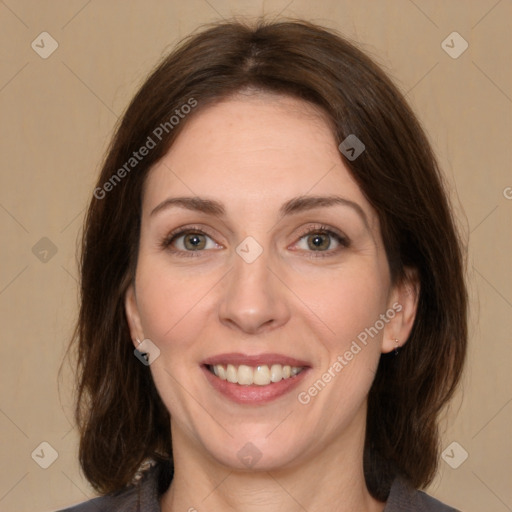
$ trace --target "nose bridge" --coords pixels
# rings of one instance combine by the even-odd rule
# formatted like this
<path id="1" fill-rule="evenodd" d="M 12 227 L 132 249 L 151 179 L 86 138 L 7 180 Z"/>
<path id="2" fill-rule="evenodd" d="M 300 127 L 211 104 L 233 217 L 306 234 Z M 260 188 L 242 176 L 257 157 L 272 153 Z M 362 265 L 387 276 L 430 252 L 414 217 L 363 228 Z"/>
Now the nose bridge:
<path id="1" fill-rule="evenodd" d="M 285 293 L 282 285 L 273 274 L 274 270 L 270 268 L 273 260 L 270 253 L 251 237 L 247 237 L 237 248 L 233 260 L 233 267 L 226 277 L 228 281 L 224 289 L 219 309 L 219 316 L 221 321 L 247 332 L 256 332 L 265 326 L 267 328 L 271 326 L 276 327 L 286 322 L 289 317 L 289 310 Z"/>

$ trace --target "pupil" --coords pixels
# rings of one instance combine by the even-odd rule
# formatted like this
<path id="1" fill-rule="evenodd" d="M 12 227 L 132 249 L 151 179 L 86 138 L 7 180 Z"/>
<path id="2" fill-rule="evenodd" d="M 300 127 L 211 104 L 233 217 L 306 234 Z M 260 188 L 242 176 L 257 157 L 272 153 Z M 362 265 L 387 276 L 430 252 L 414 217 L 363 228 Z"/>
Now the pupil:
<path id="1" fill-rule="evenodd" d="M 316 248 L 327 248 L 329 244 L 329 240 L 325 238 L 325 235 L 319 234 L 312 236 L 312 245 Z"/>
<path id="2" fill-rule="evenodd" d="M 202 246 L 202 241 L 199 234 L 192 234 L 185 240 L 188 242 L 189 248 L 195 249 L 200 248 L 201 244 Z"/>

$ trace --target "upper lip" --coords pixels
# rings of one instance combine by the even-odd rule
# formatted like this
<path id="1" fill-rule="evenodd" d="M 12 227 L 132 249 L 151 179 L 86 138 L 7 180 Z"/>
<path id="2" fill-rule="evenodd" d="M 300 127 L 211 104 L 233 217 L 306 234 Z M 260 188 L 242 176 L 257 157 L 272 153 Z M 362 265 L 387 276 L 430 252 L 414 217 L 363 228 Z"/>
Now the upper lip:
<path id="1" fill-rule="evenodd" d="M 235 366 L 242 365 L 252 366 L 277 364 L 293 366 L 294 367 L 307 367 L 311 366 L 308 362 L 280 354 L 274 353 L 268 353 L 256 355 L 249 355 L 241 353 L 223 353 L 208 358 L 201 362 L 204 365 L 231 364 Z"/>

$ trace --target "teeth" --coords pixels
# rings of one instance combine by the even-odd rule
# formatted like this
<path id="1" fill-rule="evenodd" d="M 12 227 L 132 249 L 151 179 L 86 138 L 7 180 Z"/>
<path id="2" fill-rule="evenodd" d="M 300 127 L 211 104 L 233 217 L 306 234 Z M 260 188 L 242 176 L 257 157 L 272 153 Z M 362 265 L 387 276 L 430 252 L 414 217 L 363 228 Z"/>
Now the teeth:
<path id="1" fill-rule="evenodd" d="M 233 365 L 229 364 L 227 365 L 226 374 L 227 380 L 232 383 L 238 383 L 238 379 L 237 370 Z"/>
<path id="2" fill-rule="evenodd" d="M 209 366 L 210 371 L 223 380 L 241 385 L 251 385 L 253 384 L 263 386 L 278 382 L 285 379 L 298 375 L 304 368 L 300 367 L 292 367 L 289 365 L 273 364 L 269 369 L 269 365 L 259 365 L 255 367 L 244 365 L 235 366 L 231 364 L 225 365 L 218 364 Z"/>
<path id="3" fill-rule="evenodd" d="M 296 367 L 291 367 L 291 376 L 294 376 L 298 374 L 299 372 L 300 374 L 300 368 Z"/>
<path id="4" fill-rule="evenodd" d="M 217 371 L 216 375 L 222 379 L 222 380 L 226 380 L 227 378 L 227 376 L 226 371 L 222 365 L 218 365 L 215 367 Z"/>
<path id="5" fill-rule="evenodd" d="M 253 383 L 257 385 L 266 385 L 270 384 L 271 380 L 270 370 L 267 365 L 261 365 L 256 368 L 253 372 Z"/>
<path id="6" fill-rule="evenodd" d="M 242 385 L 249 385 L 253 383 L 253 370 L 248 366 L 244 365 L 240 365 L 238 368 L 237 378 L 237 382 Z"/>
<path id="7" fill-rule="evenodd" d="M 282 366 L 278 364 L 273 364 L 275 365 L 272 365 L 270 370 L 271 376 L 271 381 L 274 382 L 279 382 L 283 377 L 283 373 Z"/>

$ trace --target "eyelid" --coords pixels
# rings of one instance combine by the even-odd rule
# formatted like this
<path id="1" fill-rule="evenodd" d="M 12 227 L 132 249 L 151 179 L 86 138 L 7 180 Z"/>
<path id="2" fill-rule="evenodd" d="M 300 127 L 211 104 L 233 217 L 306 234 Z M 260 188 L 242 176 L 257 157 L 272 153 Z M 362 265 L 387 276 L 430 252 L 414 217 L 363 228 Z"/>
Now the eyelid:
<path id="1" fill-rule="evenodd" d="M 326 257 L 337 255 L 343 248 L 347 248 L 351 246 L 351 241 L 349 237 L 339 230 L 335 228 L 322 224 L 318 224 L 314 225 L 309 225 L 301 230 L 297 236 L 298 240 L 292 245 L 295 245 L 307 236 L 316 233 L 323 233 L 335 238 L 337 242 L 341 247 L 324 251 L 302 250 L 309 258 Z"/>
<path id="2" fill-rule="evenodd" d="M 162 249 L 168 249 L 171 244 L 177 239 L 189 233 L 197 233 L 208 237 L 217 245 L 223 246 L 215 240 L 215 236 L 209 232 L 209 229 L 202 226 L 194 225 L 185 225 L 172 230 L 171 232 L 164 236 L 159 245 L 160 245 Z M 175 250 L 171 252 L 178 253 L 184 253 L 188 255 L 193 256 L 197 253 L 204 252 L 204 250 L 200 251 L 189 251 Z"/>
<path id="3" fill-rule="evenodd" d="M 211 238 L 214 238 L 214 236 L 207 227 L 196 225 L 185 225 L 177 228 L 168 233 L 165 238 L 170 240 L 178 235 L 182 235 L 191 232 L 195 232 L 207 235 Z"/>
<path id="4" fill-rule="evenodd" d="M 349 247 L 351 243 L 350 239 L 344 233 L 333 227 L 322 224 L 309 224 L 301 229 L 295 236 L 297 240 L 292 244 L 295 245 L 306 236 L 316 233 L 323 233 L 334 237 L 339 244 L 343 247 Z M 207 228 L 197 225 L 184 225 L 173 230 L 164 237 L 159 245 L 164 249 L 169 249 L 169 246 L 177 239 L 189 233 L 196 233 L 204 235 L 208 237 L 217 245 L 223 248 L 222 244 L 220 244 L 215 240 L 215 236 L 211 234 Z M 316 257 L 329 256 L 339 252 L 340 248 L 323 251 L 301 251 L 309 254 L 310 257 Z M 211 250 L 204 249 L 195 251 L 185 251 L 177 249 L 172 251 L 172 253 L 189 256 L 199 256 L 199 253 Z"/>
<path id="5" fill-rule="evenodd" d="M 298 238 L 300 239 L 309 234 L 317 232 L 322 232 L 335 235 L 346 242 L 347 244 L 351 243 L 349 237 L 339 230 L 333 227 L 324 224 L 314 223 L 312 225 L 310 224 L 299 231 Z"/>

